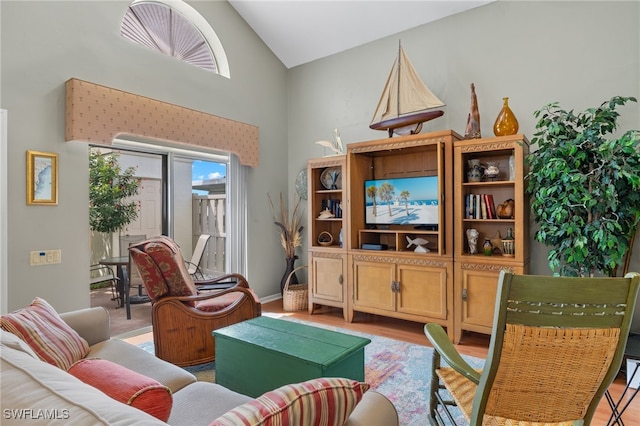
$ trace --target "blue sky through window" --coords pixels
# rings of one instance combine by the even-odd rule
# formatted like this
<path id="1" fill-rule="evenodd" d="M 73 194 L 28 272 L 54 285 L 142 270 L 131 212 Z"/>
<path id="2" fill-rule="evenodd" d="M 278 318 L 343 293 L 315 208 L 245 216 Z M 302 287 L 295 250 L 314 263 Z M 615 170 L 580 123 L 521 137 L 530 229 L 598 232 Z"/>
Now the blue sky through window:
<path id="1" fill-rule="evenodd" d="M 198 160 L 194 160 L 192 164 L 192 181 L 202 181 L 220 179 L 226 177 L 226 164 L 208 161 Z M 207 193 L 203 191 L 193 190 L 194 193 L 203 194 Z"/>

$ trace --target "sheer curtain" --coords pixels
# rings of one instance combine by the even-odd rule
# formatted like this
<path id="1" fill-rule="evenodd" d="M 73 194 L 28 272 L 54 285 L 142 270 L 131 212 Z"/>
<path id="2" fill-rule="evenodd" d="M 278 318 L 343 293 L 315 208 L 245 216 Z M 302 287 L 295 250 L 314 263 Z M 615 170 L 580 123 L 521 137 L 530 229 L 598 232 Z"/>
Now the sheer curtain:
<path id="1" fill-rule="evenodd" d="M 240 273 L 246 277 L 248 272 L 247 259 L 247 187 L 248 166 L 241 166 L 236 155 L 230 155 L 227 176 L 227 187 L 228 201 L 227 205 L 228 229 L 228 242 L 227 271 Z"/>

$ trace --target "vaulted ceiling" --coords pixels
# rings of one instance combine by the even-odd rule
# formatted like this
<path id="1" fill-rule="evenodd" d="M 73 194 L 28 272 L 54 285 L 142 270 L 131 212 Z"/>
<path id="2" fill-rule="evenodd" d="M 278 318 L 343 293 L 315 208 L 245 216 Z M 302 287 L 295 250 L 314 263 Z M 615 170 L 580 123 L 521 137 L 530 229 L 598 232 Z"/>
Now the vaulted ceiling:
<path id="1" fill-rule="evenodd" d="M 306 63 L 410 29 L 427 23 L 489 3 L 495 0 L 414 0 L 410 1 L 360 0 L 337 1 L 333 0 L 229 0 L 229 2 L 288 69 Z"/>

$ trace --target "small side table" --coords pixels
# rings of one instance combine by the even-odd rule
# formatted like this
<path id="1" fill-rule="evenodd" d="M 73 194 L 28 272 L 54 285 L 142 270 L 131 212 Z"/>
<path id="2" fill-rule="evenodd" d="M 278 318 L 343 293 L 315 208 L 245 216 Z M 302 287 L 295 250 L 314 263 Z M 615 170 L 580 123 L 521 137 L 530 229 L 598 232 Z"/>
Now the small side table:
<path id="1" fill-rule="evenodd" d="M 630 388 L 630 384 L 636 375 L 640 373 L 639 369 L 640 363 L 635 363 L 627 384 L 624 389 L 617 402 L 613 400 L 611 395 L 607 389 L 605 396 L 612 410 L 612 414 L 607 423 L 607 426 L 616 425 L 625 426 L 621 418 L 621 417 L 638 393 L 640 387 L 633 389 L 627 402 L 621 407 L 624 398 Z M 640 333 L 630 333 L 625 349 L 625 356 L 627 359 L 640 360 Z"/>

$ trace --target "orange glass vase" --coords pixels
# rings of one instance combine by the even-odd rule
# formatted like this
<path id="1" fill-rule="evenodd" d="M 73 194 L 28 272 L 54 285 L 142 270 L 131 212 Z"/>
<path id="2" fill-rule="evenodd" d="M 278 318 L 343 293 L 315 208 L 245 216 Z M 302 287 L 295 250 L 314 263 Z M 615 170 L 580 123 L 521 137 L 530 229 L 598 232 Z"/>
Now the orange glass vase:
<path id="1" fill-rule="evenodd" d="M 513 112 L 509 107 L 508 102 L 508 96 L 503 99 L 503 107 L 500 112 L 494 124 L 493 128 L 495 136 L 503 136 L 516 134 L 519 128 L 518 122 Z"/>

